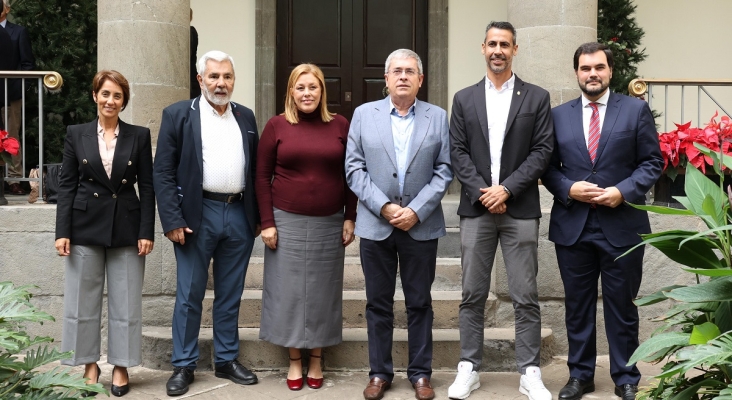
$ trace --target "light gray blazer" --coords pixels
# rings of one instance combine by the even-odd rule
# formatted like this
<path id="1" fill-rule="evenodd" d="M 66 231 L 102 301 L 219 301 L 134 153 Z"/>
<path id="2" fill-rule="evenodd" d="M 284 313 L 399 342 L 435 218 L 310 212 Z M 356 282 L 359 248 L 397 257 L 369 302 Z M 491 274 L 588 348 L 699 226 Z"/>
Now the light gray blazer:
<path id="1" fill-rule="evenodd" d="M 358 107 L 354 112 L 350 127 L 345 163 L 346 177 L 349 186 L 359 199 L 355 235 L 372 240 L 385 240 L 395 228 L 380 214 L 381 208 L 388 202 L 399 204 L 399 184 L 397 176 L 397 168 L 390 116 L 390 102 L 388 98 L 364 104 Z M 408 231 L 412 238 L 421 241 L 434 239 L 444 236 L 446 232 L 441 202 L 453 177 L 450 162 L 448 122 L 445 109 L 418 100 L 415 107 L 415 121 L 409 150 L 401 205 L 413 209 L 420 221 Z"/>

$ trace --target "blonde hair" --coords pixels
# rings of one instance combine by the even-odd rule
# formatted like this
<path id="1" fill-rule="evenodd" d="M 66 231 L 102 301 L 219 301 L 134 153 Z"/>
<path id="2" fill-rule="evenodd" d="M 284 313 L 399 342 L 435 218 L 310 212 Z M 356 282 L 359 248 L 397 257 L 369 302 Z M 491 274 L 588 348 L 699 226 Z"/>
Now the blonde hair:
<path id="1" fill-rule="evenodd" d="M 299 123 L 298 110 L 291 92 L 297 81 L 301 75 L 309 73 L 316 77 L 319 83 L 321 90 L 321 96 L 319 104 L 320 110 L 320 116 L 323 122 L 329 122 L 334 119 L 334 113 L 329 112 L 327 108 L 327 98 L 324 80 L 324 76 L 320 68 L 313 64 L 307 63 L 303 63 L 294 68 L 289 77 L 286 90 L 285 99 L 285 108 L 282 114 L 289 123 L 293 125 Z"/>

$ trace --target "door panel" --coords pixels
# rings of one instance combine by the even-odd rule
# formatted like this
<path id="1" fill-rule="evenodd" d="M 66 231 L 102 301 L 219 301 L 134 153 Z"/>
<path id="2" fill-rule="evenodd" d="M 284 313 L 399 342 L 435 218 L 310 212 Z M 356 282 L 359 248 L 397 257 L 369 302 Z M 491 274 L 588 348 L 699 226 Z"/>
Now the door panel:
<path id="1" fill-rule="evenodd" d="M 284 96 L 288 78 L 293 68 L 304 61 L 314 63 L 322 69 L 325 76 L 329 110 L 350 119 L 355 108 L 363 103 L 384 98 L 384 63 L 389 53 L 398 48 L 409 48 L 417 51 L 426 67 L 427 41 L 427 2 L 423 0 L 277 0 L 277 113 L 284 111 Z M 417 97 L 426 100 L 426 78 Z"/>

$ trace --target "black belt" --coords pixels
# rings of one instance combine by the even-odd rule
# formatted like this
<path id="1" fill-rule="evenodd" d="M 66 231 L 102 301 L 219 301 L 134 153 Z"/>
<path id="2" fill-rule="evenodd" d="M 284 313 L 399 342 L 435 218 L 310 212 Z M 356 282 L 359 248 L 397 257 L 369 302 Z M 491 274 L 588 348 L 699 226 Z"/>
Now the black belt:
<path id="1" fill-rule="evenodd" d="M 218 193 L 213 192 L 203 191 L 203 198 L 228 203 L 233 203 L 238 202 L 243 200 L 244 192 L 234 194 Z"/>

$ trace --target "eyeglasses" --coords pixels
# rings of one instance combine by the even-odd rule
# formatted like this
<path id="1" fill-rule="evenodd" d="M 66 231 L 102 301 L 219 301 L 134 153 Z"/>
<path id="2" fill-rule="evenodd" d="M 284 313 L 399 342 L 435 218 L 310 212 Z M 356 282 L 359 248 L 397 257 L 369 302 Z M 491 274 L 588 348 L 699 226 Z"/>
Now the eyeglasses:
<path id="1" fill-rule="evenodd" d="M 403 73 L 407 75 L 408 77 L 412 77 L 416 75 L 417 71 L 413 69 L 409 68 L 405 69 L 397 68 L 390 71 L 391 74 L 396 77 L 400 77 Z"/>

